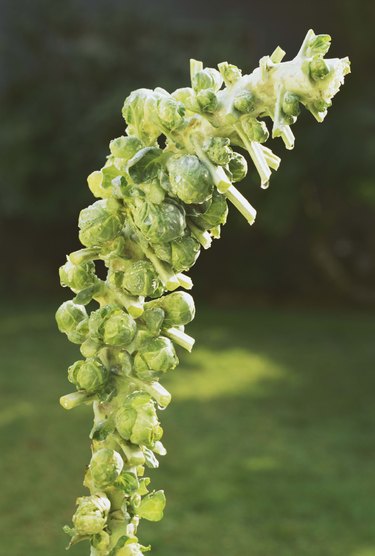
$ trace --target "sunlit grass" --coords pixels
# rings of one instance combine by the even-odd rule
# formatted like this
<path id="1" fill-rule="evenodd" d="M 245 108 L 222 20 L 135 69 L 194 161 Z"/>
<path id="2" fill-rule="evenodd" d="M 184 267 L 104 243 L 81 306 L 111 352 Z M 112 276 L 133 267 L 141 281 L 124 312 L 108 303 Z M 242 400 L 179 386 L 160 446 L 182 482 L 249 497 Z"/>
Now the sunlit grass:
<path id="1" fill-rule="evenodd" d="M 375 556 L 375 425 L 374 318 L 367 315 L 264 311 L 200 311 L 198 317 L 188 330 L 198 341 L 192 355 L 180 352 L 181 364 L 164 382 L 173 394 L 172 404 L 161 416 L 168 453 L 152 476 L 154 488 L 166 488 L 168 503 L 165 519 L 157 524 L 144 523 L 140 530 L 144 543 L 152 542 L 156 556 Z M 78 355 L 78 349 L 56 332 L 52 307 L 45 310 L 7 311 L 0 321 L 2 369 L 0 379 L 0 432 L 1 444 L 0 555 L 56 556 L 65 554 L 66 540 L 61 530 L 62 525 L 70 520 L 76 496 L 83 494 L 82 477 L 89 455 L 88 433 L 91 419 L 89 407 L 66 412 L 58 404 L 59 395 L 71 391 L 71 386 L 66 379 L 66 368 Z M 81 544 L 71 550 L 72 556 L 88 556 L 88 545 Z"/>

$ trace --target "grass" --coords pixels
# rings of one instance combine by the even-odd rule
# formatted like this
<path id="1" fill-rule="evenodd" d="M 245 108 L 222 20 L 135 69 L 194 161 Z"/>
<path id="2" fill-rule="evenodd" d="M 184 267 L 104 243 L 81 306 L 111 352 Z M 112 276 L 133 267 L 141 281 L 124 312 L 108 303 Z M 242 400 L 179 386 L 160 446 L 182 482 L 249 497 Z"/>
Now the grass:
<path id="1" fill-rule="evenodd" d="M 164 382 L 174 396 L 171 406 L 161 415 L 168 454 L 152 477 L 155 488 L 165 488 L 169 502 L 164 520 L 157 524 L 142 523 L 139 533 L 144 544 L 151 542 L 156 556 L 375 556 L 375 427 L 374 316 L 359 314 L 246 310 L 218 311 L 201 309 L 189 330 L 197 339 L 197 347 L 191 355 L 181 354 L 181 366 Z M 26 309 L 5 312 L 0 320 L 2 355 L 0 422 L 1 454 L 0 555 L 63 556 L 66 540 L 60 526 L 70 521 L 75 498 L 85 492 L 81 484 L 84 467 L 89 458 L 88 434 L 91 418 L 89 408 L 65 412 L 57 403 L 58 396 L 69 391 L 65 370 L 78 354 L 78 349 L 55 331 L 52 307 L 41 310 Z M 71 550 L 71 556 L 89 555 L 88 545 L 82 543 Z"/>

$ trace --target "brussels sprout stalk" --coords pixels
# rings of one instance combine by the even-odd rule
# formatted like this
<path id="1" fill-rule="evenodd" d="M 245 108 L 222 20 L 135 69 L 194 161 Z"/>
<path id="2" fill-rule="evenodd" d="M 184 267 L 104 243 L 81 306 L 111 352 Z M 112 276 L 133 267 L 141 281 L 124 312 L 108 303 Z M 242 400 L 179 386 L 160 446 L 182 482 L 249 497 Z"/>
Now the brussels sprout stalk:
<path id="1" fill-rule="evenodd" d="M 71 537 L 70 545 L 82 541 L 90 542 L 91 556 L 140 556 L 150 548 L 139 544 L 137 533 L 140 518 L 158 522 L 163 516 L 165 500 L 164 491 L 149 491 L 146 469 L 159 467 L 158 457 L 166 454 L 157 410 L 167 408 L 172 396 L 159 381 L 179 364 L 176 349 L 192 350 L 195 340 L 185 332 L 185 326 L 195 318 L 193 297 L 187 292 L 193 285 L 187 272 L 195 263 L 202 249 L 208 249 L 226 222 L 229 202 L 253 225 L 257 211 L 234 185 L 246 177 L 249 162 L 234 147 L 246 150 L 259 175 L 262 189 L 268 186 L 272 170 L 278 170 L 280 160 L 265 143 L 270 137 L 263 117 L 273 120 L 272 137 L 281 137 L 287 149 L 293 148 L 295 138 L 290 127 L 297 119 L 301 106 L 305 106 L 319 123 L 323 120 L 349 68 L 348 59 L 324 59 L 330 44 L 329 35 L 316 35 L 310 30 L 294 60 L 283 62 L 285 52 L 278 46 L 270 56 L 262 57 L 258 68 L 244 76 L 239 68 L 227 62 L 219 63 L 218 69 L 206 67 L 198 60 L 190 60 L 191 87 L 184 87 L 171 94 L 161 88 L 135 90 L 126 98 L 122 112 L 126 125 L 125 134 L 110 141 L 108 156 L 102 168 L 89 174 L 88 185 L 97 201 L 80 212 L 79 235 L 83 248 L 70 254 L 59 272 L 61 285 L 72 290 L 74 298 L 63 303 L 56 312 L 57 327 L 75 344 L 79 344 L 82 357 L 68 368 L 68 379 L 77 390 L 60 398 L 61 407 L 69 410 L 84 404 L 93 404 L 94 422 L 90 434 L 92 455 L 83 480 L 89 495 L 78 498 L 72 526 L 64 529 Z M 108 273 L 102 281 L 96 274 L 96 260 L 104 263 Z"/>

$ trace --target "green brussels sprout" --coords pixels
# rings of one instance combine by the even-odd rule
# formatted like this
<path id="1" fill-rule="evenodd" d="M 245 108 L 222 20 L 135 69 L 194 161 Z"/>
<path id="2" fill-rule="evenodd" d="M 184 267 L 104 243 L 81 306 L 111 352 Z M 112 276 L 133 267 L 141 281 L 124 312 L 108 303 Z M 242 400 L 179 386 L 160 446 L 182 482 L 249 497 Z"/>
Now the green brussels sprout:
<path id="1" fill-rule="evenodd" d="M 83 356 L 87 358 L 92 357 L 94 357 L 102 347 L 102 343 L 92 339 L 92 338 L 89 337 L 81 344 L 80 351 Z"/>
<path id="2" fill-rule="evenodd" d="M 149 296 L 154 294 L 159 286 L 160 282 L 152 264 L 149 261 L 141 260 L 133 263 L 128 267 L 124 273 L 122 284 L 125 289 L 131 294 L 137 296 Z"/>
<path id="3" fill-rule="evenodd" d="M 88 358 L 85 360 L 79 360 L 69 367 L 68 372 L 68 380 L 77 387 L 78 390 L 85 390 L 89 395 L 98 392 L 107 382 L 109 374 L 105 366 L 104 366 L 99 358 Z"/>
<path id="4" fill-rule="evenodd" d="M 246 160 L 244 156 L 239 153 L 234 151 L 228 166 L 229 171 L 231 175 L 231 180 L 234 183 L 241 181 L 246 177 L 248 170 L 248 165 Z"/>
<path id="5" fill-rule="evenodd" d="M 178 291 L 164 296 L 160 300 L 159 305 L 165 312 L 164 326 L 169 327 L 183 325 L 187 324 L 193 320 L 195 315 L 195 307 L 193 298 L 188 292 Z"/>
<path id="6" fill-rule="evenodd" d="M 107 448 L 103 448 L 93 453 L 89 466 L 91 477 L 95 485 L 99 489 L 104 489 L 114 484 L 120 475 L 122 471 L 124 463 L 120 454 L 115 450 Z"/>
<path id="7" fill-rule="evenodd" d="M 144 392 L 136 391 L 129 395 L 120 409 L 116 412 L 115 419 L 116 428 L 121 437 L 135 444 L 143 445 L 152 449 L 156 441 L 160 440 L 163 432 L 158 420 L 155 408 L 155 404 L 152 400 L 150 395 Z"/>
<path id="8" fill-rule="evenodd" d="M 255 98 L 253 94 L 249 91 L 243 91 L 234 97 L 233 105 L 235 109 L 242 113 L 249 113 L 254 111 L 256 103 L 255 102 Z"/>
<path id="9" fill-rule="evenodd" d="M 155 124 L 157 117 L 155 95 L 153 91 L 149 89 L 142 88 L 134 91 L 125 99 L 124 105 L 122 110 L 122 114 L 128 126 L 127 131 L 129 136 L 136 136 L 144 145 L 153 145 L 161 133 Z"/>
<path id="10" fill-rule="evenodd" d="M 236 66 L 232 64 L 228 64 L 227 62 L 223 62 L 217 65 L 226 85 L 230 85 L 238 81 L 242 76 L 242 71 Z"/>
<path id="11" fill-rule="evenodd" d="M 160 168 L 163 163 L 165 156 L 162 150 L 157 147 L 147 147 L 138 151 L 128 162 L 128 173 L 134 183 L 139 184 L 151 181 L 157 178 Z"/>
<path id="12" fill-rule="evenodd" d="M 55 317 L 59 331 L 65 333 L 70 341 L 73 343 L 79 344 L 85 341 L 88 331 L 88 316 L 84 306 L 76 304 L 72 301 L 65 301 L 58 309 L 55 315 Z"/>
<path id="13" fill-rule="evenodd" d="M 180 272 L 188 269 L 194 265 L 200 253 L 200 245 L 195 239 L 190 236 L 186 235 L 171 242 L 171 262 L 172 266 L 176 272 Z"/>
<path id="14" fill-rule="evenodd" d="M 269 133 L 266 125 L 264 121 L 260 121 L 255 118 L 250 117 L 243 117 L 241 120 L 242 127 L 245 133 L 249 138 L 250 140 L 255 141 L 260 143 L 264 143 L 269 138 Z"/>
<path id="15" fill-rule="evenodd" d="M 178 102 L 170 96 L 166 98 L 164 97 L 160 98 L 157 104 L 158 115 L 161 122 L 168 130 L 173 130 L 177 128 L 183 124 L 185 111 L 184 105 L 180 102 Z"/>
<path id="16" fill-rule="evenodd" d="M 291 116 L 297 117 L 299 115 L 300 111 L 300 106 L 299 99 L 298 95 L 295 94 L 290 92 L 286 92 L 283 97 L 282 105 L 282 109 L 285 114 Z"/>
<path id="17" fill-rule="evenodd" d="M 145 496 L 142 500 L 137 510 L 137 515 L 149 521 L 160 521 L 163 517 L 163 512 L 166 504 L 166 500 L 165 496 L 164 491 L 160 490 L 159 491 L 153 492 Z"/>
<path id="18" fill-rule="evenodd" d="M 327 53 L 330 47 L 331 43 L 331 36 L 327 34 L 319 34 L 321 35 L 317 35 L 310 41 L 309 46 L 310 53 L 314 55 L 319 54 L 323 56 Z"/>
<path id="19" fill-rule="evenodd" d="M 147 377 L 147 371 L 166 372 L 175 368 L 178 363 L 178 359 L 173 344 L 169 338 L 160 336 L 155 338 L 152 338 L 141 347 L 134 358 L 134 368 L 136 373 L 141 377 L 141 373 L 145 372 Z"/>
<path id="20" fill-rule="evenodd" d="M 110 503 L 107 497 L 103 495 L 92 495 L 90 496 L 81 497 L 77 499 L 78 507 L 73 517 L 73 524 L 77 535 L 83 536 L 87 536 L 99 534 L 103 530 L 106 525 L 108 513 L 110 509 Z"/>
<path id="21" fill-rule="evenodd" d="M 228 212 L 228 207 L 226 197 L 222 194 L 215 190 L 212 197 L 212 201 L 210 205 L 206 211 L 196 216 L 192 216 L 191 219 L 198 227 L 205 230 L 209 230 L 215 227 L 226 223 Z"/>
<path id="22" fill-rule="evenodd" d="M 131 343 L 135 336 L 137 328 L 135 320 L 127 313 L 119 309 L 113 311 L 104 323 L 103 340 L 105 344 L 115 346 L 126 346 Z"/>
<path id="23" fill-rule="evenodd" d="M 200 108 L 202 112 L 211 113 L 215 112 L 219 105 L 218 99 L 215 93 L 210 89 L 205 89 L 198 92 L 196 97 Z"/>
<path id="24" fill-rule="evenodd" d="M 168 242 L 175 239 L 183 234 L 186 226 L 184 209 L 172 200 L 167 200 L 162 203 L 157 205 L 147 202 L 141 202 L 137 203 L 133 210 L 133 216 L 136 225 L 148 241 L 152 243 L 163 242 Z"/>
<path id="25" fill-rule="evenodd" d="M 194 203 L 201 203 L 205 201 L 211 196 L 213 189 L 213 182 L 209 171 L 205 165 L 201 162 L 197 156 L 193 155 L 175 155 L 170 158 L 167 163 L 167 167 L 169 172 L 169 177 L 173 193 L 185 203 L 189 204 Z"/>
<path id="26" fill-rule="evenodd" d="M 128 495 L 130 495 L 137 491 L 139 487 L 139 482 L 135 474 L 129 472 L 123 471 L 120 475 L 117 480 L 117 486 L 122 490 Z"/>
<path id="27" fill-rule="evenodd" d="M 142 320 L 145 324 L 149 332 L 154 336 L 160 335 L 161 328 L 164 320 L 165 314 L 164 310 L 160 308 L 156 307 L 154 308 L 146 309 L 142 316 Z"/>
<path id="28" fill-rule="evenodd" d="M 180 88 L 175 90 L 170 96 L 177 101 L 183 104 L 187 110 L 194 111 L 198 111 L 199 109 L 196 98 L 194 90 L 190 87 Z"/>
<path id="29" fill-rule="evenodd" d="M 143 144 L 141 142 L 137 137 L 133 136 L 122 136 L 112 140 L 110 143 L 110 148 L 111 154 L 117 158 L 123 159 L 126 161 L 130 160 L 136 153 L 138 151 L 143 148 Z"/>
<path id="30" fill-rule="evenodd" d="M 87 182 L 90 190 L 94 196 L 98 198 L 104 198 L 109 197 L 111 193 L 110 190 L 106 190 L 103 186 L 103 175 L 101 171 L 93 171 L 87 178 Z"/>
<path id="31" fill-rule="evenodd" d="M 209 159 L 215 164 L 223 166 L 228 164 L 231 158 L 233 150 L 229 147 L 230 143 L 229 138 L 225 137 L 211 137 L 204 145 L 204 149 Z"/>
<path id="32" fill-rule="evenodd" d="M 223 79 L 219 71 L 213 68 L 206 68 L 194 74 L 192 78 L 192 85 L 193 89 L 197 92 L 206 89 L 211 89 L 216 92 L 220 89 L 223 83 Z"/>
<path id="33" fill-rule="evenodd" d="M 59 269 L 60 282 L 63 287 L 68 287 L 76 293 L 80 291 L 96 284 L 97 280 L 95 273 L 95 264 L 91 261 L 79 264 L 73 264 L 68 258 L 67 262 Z"/>
<path id="34" fill-rule="evenodd" d="M 135 337 L 136 331 L 136 324 L 133 318 L 122 310 L 110 305 L 106 305 L 91 313 L 89 320 L 89 333 L 92 338 L 103 342 L 106 344 L 120 347 L 129 345 Z"/>
<path id="35" fill-rule="evenodd" d="M 329 68 L 325 60 L 320 56 L 315 56 L 309 64 L 310 76 L 314 81 L 318 81 L 324 79 L 329 73 Z"/>
<path id="36" fill-rule="evenodd" d="M 80 212 L 78 225 L 80 229 L 79 236 L 81 243 L 87 247 L 93 247 L 113 239 L 120 233 L 122 225 L 119 216 L 112 210 L 110 210 L 110 206 L 106 200 L 101 200 L 96 202 Z"/>

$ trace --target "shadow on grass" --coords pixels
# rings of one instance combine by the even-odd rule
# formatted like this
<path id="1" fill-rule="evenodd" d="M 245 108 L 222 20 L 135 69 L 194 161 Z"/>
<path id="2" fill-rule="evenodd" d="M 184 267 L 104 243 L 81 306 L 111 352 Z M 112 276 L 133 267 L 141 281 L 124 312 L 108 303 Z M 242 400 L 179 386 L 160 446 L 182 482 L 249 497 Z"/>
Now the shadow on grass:
<path id="1" fill-rule="evenodd" d="M 165 519 L 158 524 L 142 524 L 140 531 L 143 543 L 152 542 L 155 555 L 224 556 L 375 556 L 375 441 L 374 437 L 375 409 L 372 401 L 375 383 L 373 333 L 374 318 L 365 316 L 271 312 L 231 312 L 226 314 L 203 310 L 199 321 L 188 329 L 197 339 L 197 349 L 189 356 L 181 355 L 182 366 L 165 381 L 174 399 L 170 408 L 161 414 L 168 454 L 152 477 L 155 488 L 165 488 L 168 500 Z M 87 408 L 66 414 L 56 405 L 57 396 L 69 390 L 64 370 L 77 354 L 76 348 L 57 335 L 50 319 L 42 315 L 35 319 L 30 315 L 22 320 L 28 326 L 0 325 L 5 342 L 0 423 L 2 442 L 1 476 L 13 479 L 4 481 L 0 537 L 8 553 L 41 556 L 64 554 L 64 538 L 59 527 L 70 519 L 75 497 L 85 492 L 80 483 L 89 452 L 87 436 L 91 418 Z M 72 555 L 82 556 L 88 553 L 88 545 L 81 544 L 71 550 Z"/>

